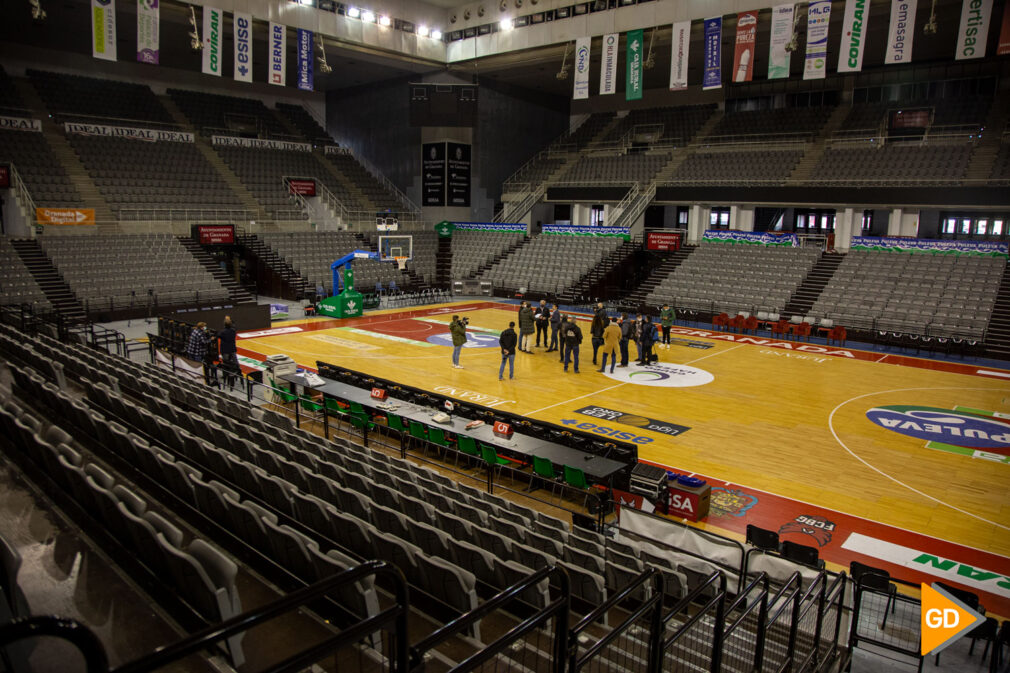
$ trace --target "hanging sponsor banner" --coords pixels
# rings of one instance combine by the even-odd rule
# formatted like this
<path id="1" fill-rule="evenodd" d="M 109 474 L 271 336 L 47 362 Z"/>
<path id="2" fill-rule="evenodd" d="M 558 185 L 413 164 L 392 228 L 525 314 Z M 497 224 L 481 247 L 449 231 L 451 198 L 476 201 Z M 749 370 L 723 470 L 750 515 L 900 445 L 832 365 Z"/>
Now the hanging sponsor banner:
<path id="1" fill-rule="evenodd" d="M 313 91 L 313 73 L 314 43 L 312 31 L 298 29 L 296 33 L 297 35 L 297 68 L 298 80 L 297 87 L 302 90 Z"/>
<path id="2" fill-rule="evenodd" d="M 955 56 L 956 61 L 983 57 L 985 54 L 993 4 L 992 0 L 963 0 L 960 25 L 958 36 L 957 50 Z"/>
<path id="3" fill-rule="evenodd" d="M 351 155 L 352 153 L 351 149 L 346 147 L 339 146 L 333 145 L 328 145 L 324 147 L 324 155 Z"/>
<path id="4" fill-rule="evenodd" d="M 573 99 L 585 99 L 589 97 L 589 77 L 590 63 L 591 41 L 591 37 L 581 37 L 576 40 L 574 58 L 574 70 Z"/>
<path id="5" fill-rule="evenodd" d="M 642 77 L 643 73 L 643 58 L 642 54 L 644 38 L 643 29 L 628 31 L 626 38 L 626 101 L 642 99 L 643 85 Z"/>
<path id="6" fill-rule="evenodd" d="M 706 230 L 703 237 L 703 241 L 710 242 L 724 242 L 734 244 L 738 243 L 756 245 L 799 247 L 799 238 L 794 234 L 777 234 L 765 232 L 746 232 L 722 230 Z"/>
<path id="7" fill-rule="evenodd" d="M 669 86 L 670 90 L 685 90 L 688 86 L 688 65 L 691 25 L 690 20 L 673 24 L 670 82 Z"/>
<path id="8" fill-rule="evenodd" d="M 787 4 L 774 7 L 772 11 L 772 20 L 769 55 L 768 79 L 788 78 L 790 69 L 791 52 L 786 50 L 786 46 L 790 42 L 792 35 L 794 12 L 794 4 Z"/>
<path id="9" fill-rule="evenodd" d="M 272 22 L 270 23 L 269 48 L 269 66 L 268 81 L 272 84 L 282 86 L 286 86 L 286 26 Z"/>
<path id="10" fill-rule="evenodd" d="M 159 0 L 137 0 L 137 60 L 143 63 L 158 64 L 160 56 L 159 41 L 160 27 Z"/>
<path id="11" fill-rule="evenodd" d="M 55 225 L 95 225 L 95 216 L 94 209 L 54 208 L 36 208 L 36 220 L 38 224 Z"/>
<path id="12" fill-rule="evenodd" d="M 911 61 L 915 23 L 916 7 L 916 0 L 892 0 L 891 7 L 887 49 L 884 60 L 885 64 L 905 63 Z"/>
<path id="13" fill-rule="evenodd" d="M 422 205 L 440 207 L 445 206 L 446 158 L 446 147 L 444 142 L 424 143 L 422 147 Z"/>
<path id="14" fill-rule="evenodd" d="M 865 38 L 868 31 L 869 11 L 869 0 L 847 0 L 844 13 L 842 41 L 840 45 L 837 72 L 856 72 L 861 71 Z"/>
<path id="15" fill-rule="evenodd" d="M 91 4 L 92 36 L 92 49 L 94 58 L 113 61 L 117 60 L 116 33 L 115 0 L 92 0 Z"/>
<path id="16" fill-rule="evenodd" d="M 251 14 L 236 12 L 233 17 L 234 63 L 234 80 L 250 83 L 252 82 L 252 50 L 253 30 Z"/>
<path id="17" fill-rule="evenodd" d="M 252 138 L 225 136 L 216 135 L 212 137 L 212 145 L 242 147 L 260 149 L 271 149 L 308 152 L 312 152 L 312 145 L 307 143 L 303 143 L 273 140 L 264 140 Z"/>
<path id="18" fill-rule="evenodd" d="M 733 82 L 747 82 L 752 81 L 755 43 L 758 18 L 758 10 L 738 13 L 734 56 L 733 77 Z"/>
<path id="19" fill-rule="evenodd" d="M 203 34 L 202 73 L 221 77 L 221 75 L 222 13 L 220 9 L 204 6 L 203 11 Z"/>
<path id="20" fill-rule="evenodd" d="M 883 251 L 896 251 L 943 254 L 991 256 L 1007 256 L 1009 243 L 1001 242 L 982 241 L 968 240 L 944 240 L 886 237 L 874 237 L 854 236 L 851 241 L 850 249 Z"/>
<path id="21" fill-rule="evenodd" d="M 544 225 L 542 228 L 542 234 L 557 235 L 582 236 L 603 237 L 620 237 L 626 240 L 630 239 L 630 229 L 627 227 L 596 227 L 576 226 L 554 225 Z"/>
<path id="22" fill-rule="evenodd" d="M 64 123 L 65 133 L 70 134 L 127 138 L 152 142 L 178 142 L 191 143 L 195 141 L 194 134 L 187 132 L 112 126 L 78 123 Z"/>
<path id="23" fill-rule="evenodd" d="M 471 148 L 470 144 L 448 142 L 446 151 L 447 193 L 446 205 L 452 207 L 469 207 L 471 202 Z"/>
<path id="24" fill-rule="evenodd" d="M 721 31 L 722 17 L 705 19 L 704 38 L 704 64 L 703 89 L 710 89 L 721 88 Z"/>
<path id="25" fill-rule="evenodd" d="M 806 53 L 803 80 L 822 79 L 826 77 L 828 40 L 831 6 L 831 0 L 811 0 L 808 6 L 807 37 Z"/>
<path id="26" fill-rule="evenodd" d="M 605 95 L 614 94 L 616 91 L 616 79 L 618 58 L 619 34 L 616 33 L 604 35 L 603 39 L 601 57 L 600 80 L 599 95 Z"/>
<path id="27" fill-rule="evenodd" d="M 316 184 L 315 180 L 309 179 L 288 179 L 289 193 L 299 195 L 312 197 L 316 196 Z"/>
<path id="28" fill-rule="evenodd" d="M 1003 16 L 997 51 L 997 55 L 1005 55 L 1010 54 L 1010 8 L 1004 6 Z"/>
<path id="29" fill-rule="evenodd" d="M 457 222 L 453 223 L 456 230 L 481 231 L 510 232 L 525 232 L 526 226 L 521 223 L 494 223 L 472 222 Z"/>
<path id="30" fill-rule="evenodd" d="M 20 118 L 16 117 L 0 116 L 0 130 L 16 130 L 34 132 L 41 132 L 41 121 L 36 119 Z"/>

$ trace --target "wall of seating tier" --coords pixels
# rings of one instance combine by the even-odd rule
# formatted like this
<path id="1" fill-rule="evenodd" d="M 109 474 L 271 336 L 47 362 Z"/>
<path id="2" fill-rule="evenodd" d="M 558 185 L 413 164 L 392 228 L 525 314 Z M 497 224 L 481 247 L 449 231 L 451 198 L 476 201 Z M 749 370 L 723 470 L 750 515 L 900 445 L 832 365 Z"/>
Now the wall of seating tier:
<path id="1" fill-rule="evenodd" d="M 662 124 L 663 132 L 657 140 L 660 143 L 674 142 L 682 146 L 687 144 L 696 134 L 716 109 L 716 104 L 702 104 L 670 108 L 655 108 L 632 110 L 612 127 L 601 141 L 606 142 L 619 141 L 636 126 Z"/>
<path id="2" fill-rule="evenodd" d="M 97 234 L 84 236 L 44 236 L 39 238 L 40 245 L 81 303 L 91 310 L 124 308 L 147 305 L 148 290 L 152 290 L 159 306 L 195 302 L 220 302 L 228 299 L 229 293 L 178 240 L 169 234 L 106 235 Z"/>
<path id="3" fill-rule="evenodd" d="M 884 144 L 866 142 L 857 148 L 846 145 L 832 147 L 827 150 L 812 173 L 810 184 L 858 185 L 872 183 L 882 185 L 906 184 L 917 181 L 941 182 L 945 184 L 957 184 L 963 179 L 975 146 L 967 143 L 954 144 L 922 145 L 919 141 L 909 142 L 892 141 Z"/>
<path id="4" fill-rule="evenodd" d="M 218 172 L 207 160 L 194 144 L 170 142 L 150 143 L 128 139 L 93 136 L 69 135 L 68 140 L 80 158 L 106 202 L 118 218 L 123 208 L 158 209 L 241 209 L 243 203 L 232 191 Z M 151 212 L 144 219 L 169 220 L 168 214 Z M 172 219 L 188 219 L 180 211 Z"/>
<path id="5" fill-rule="evenodd" d="M 583 182 L 593 184 L 614 184 L 649 183 L 657 173 L 670 159 L 671 155 L 667 153 L 648 154 L 644 153 L 635 153 L 615 156 L 580 156 L 564 173 L 559 179 L 560 182 Z"/>
<path id="6" fill-rule="evenodd" d="M 10 130 L 0 130 L 0 162 L 13 163 L 18 173 L 24 182 L 37 207 L 68 207 L 79 206 L 81 202 L 80 194 L 71 182 L 64 168 L 52 152 L 42 133 Z"/>
<path id="7" fill-rule="evenodd" d="M 173 119 L 148 86 L 75 75 L 61 74 L 29 69 L 26 74 L 50 112 L 56 114 L 62 113 L 127 120 L 139 120 L 162 123 L 174 123 Z"/>
<path id="8" fill-rule="evenodd" d="M 337 188 L 337 180 L 319 163 L 320 159 L 312 153 L 299 151 L 226 147 L 218 147 L 214 149 L 272 218 L 280 220 L 299 220 L 308 218 L 296 201 L 285 181 L 285 177 L 309 178 L 321 183 L 334 192 Z"/>
<path id="9" fill-rule="evenodd" d="M 261 234 L 260 238 L 298 273 L 307 278 L 311 287 L 322 286 L 327 294 L 333 293 L 331 263 L 356 250 L 369 247 L 352 232 L 342 231 L 338 232 L 300 232 L 277 234 Z M 356 259 L 353 263 L 355 284 L 358 291 L 371 292 L 381 284 L 384 290 L 401 288 L 409 285 L 409 277 L 399 270 L 395 263 L 368 259 Z"/>
<path id="10" fill-rule="evenodd" d="M 1007 262 L 1006 258 L 919 255 L 868 251 L 853 251 L 848 253 L 811 309 L 811 315 L 832 317 L 836 323 L 867 329 L 891 330 L 950 337 L 959 336 L 981 339 L 988 324 Z"/>
<path id="11" fill-rule="evenodd" d="M 819 258 L 819 251 L 812 248 L 796 248 L 730 245 L 719 243 L 702 243 L 688 255 L 682 263 L 654 289 L 646 297 L 646 303 L 657 306 L 667 302 L 675 306 L 735 314 L 740 311 L 754 313 L 759 310 L 776 313 L 781 311 Z"/>
<path id="12" fill-rule="evenodd" d="M 521 241 L 525 236 L 524 232 L 498 232 L 461 230 L 457 229 L 453 232 L 452 241 L 452 257 L 451 278 L 456 279 L 472 278 L 480 266 L 488 263 L 513 245 Z"/>
<path id="13" fill-rule="evenodd" d="M 351 196 L 351 202 L 346 204 L 350 208 L 380 211 L 388 209 L 394 211 L 400 211 L 405 209 L 405 205 L 350 154 L 331 154 L 325 156 L 325 160 L 332 164 L 340 174 L 346 178 L 366 200 L 364 202 Z"/>
<path id="14" fill-rule="evenodd" d="M 254 98 L 241 98 L 224 95 L 169 88 L 167 94 L 194 126 L 206 135 L 225 134 L 229 131 L 240 132 L 244 135 L 263 132 L 276 137 L 291 135 L 290 131 L 274 116 L 262 101 Z"/>
<path id="15" fill-rule="evenodd" d="M 315 119 L 312 115 L 301 106 L 287 103 L 277 102 L 275 110 L 290 123 L 297 128 L 300 133 L 307 139 L 311 141 L 318 139 L 323 139 L 330 140 L 330 136 L 326 131 Z"/>
<path id="16" fill-rule="evenodd" d="M 773 139 L 798 133 L 815 134 L 823 127 L 835 108 L 826 106 L 822 107 L 787 108 L 737 111 L 728 113 L 717 123 L 706 137 L 711 138 L 723 136 L 749 136 L 758 135 Z"/>
<path id="17" fill-rule="evenodd" d="M 497 287 L 517 288 L 526 287 L 528 291 L 558 295 L 571 286 L 603 259 L 621 245 L 622 240 L 615 237 L 589 237 L 546 235 L 542 234 L 531 238 L 480 275 L 481 279 L 490 281 Z"/>
<path id="18" fill-rule="evenodd" d="M 697 151 L 689 156 L 674 172 L 670 181 L 703 181 L 709 183 L 717 183 L 726 181 L 761 184 L 772 182 L 783 184 L 789 177 L 804 154 L 804 150 L 767 148 L 760 150 L 738 151 Z"/>
<path id="19" fill-rule="evenodd" d="M 35 304 L 38 309 L 43 312 L 48 312 L 52 307 L 46 296 L 7 238 L 0 236 L 0 305 L 6 305 Z"/>

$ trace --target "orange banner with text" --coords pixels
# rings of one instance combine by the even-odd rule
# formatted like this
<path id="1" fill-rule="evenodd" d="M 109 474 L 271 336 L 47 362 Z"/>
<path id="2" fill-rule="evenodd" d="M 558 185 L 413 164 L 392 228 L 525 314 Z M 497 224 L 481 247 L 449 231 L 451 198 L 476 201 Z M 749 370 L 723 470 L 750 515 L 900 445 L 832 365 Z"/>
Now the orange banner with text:
<path id="1" fill-rule="evenodd" d="M 95 214 L 94 209 L 80 208 L 36 208 L 36 220 L 38 224 L 55 225 L 95 225 Z"/>

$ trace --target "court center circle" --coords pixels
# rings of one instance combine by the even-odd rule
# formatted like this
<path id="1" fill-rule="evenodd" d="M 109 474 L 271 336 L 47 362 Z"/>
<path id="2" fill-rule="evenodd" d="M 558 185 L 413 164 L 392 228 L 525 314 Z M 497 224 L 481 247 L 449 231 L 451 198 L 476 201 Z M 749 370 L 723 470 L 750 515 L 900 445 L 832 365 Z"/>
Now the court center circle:
<path id="1" fill-rule="evenodd" d="M 655 387 L 669 387 L 674 388 L 699 386 L 711 383 L 714 379 L 714 375 L 705 370 L 685 365 L 662 363 L 654 363 L 643 366 L 633 366 L 604 372 L 608 378 L 625 383 Z"/>

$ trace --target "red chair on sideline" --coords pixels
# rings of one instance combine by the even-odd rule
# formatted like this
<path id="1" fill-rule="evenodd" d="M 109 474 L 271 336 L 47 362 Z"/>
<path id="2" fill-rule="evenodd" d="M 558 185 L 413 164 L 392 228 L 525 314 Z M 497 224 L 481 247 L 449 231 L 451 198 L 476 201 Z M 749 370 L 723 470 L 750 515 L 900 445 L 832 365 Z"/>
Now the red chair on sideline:
<path id="1" fill-rule="evenodd" d="M 713 328 L 725 329 L 729 323 L 729 315 L 725 313 L 721 313 L 717 315 L 713 315 L 712 320 L 712 324 Z"/>
<path id="2" fill-rule="evenodd" d="M 809 342 L 812 328 L 811 324 L 807 322 L 800 322 L 802 323 L 792 325 L 792 333 L 797 339 L 804 338 Z"/>
<path id="3" fill-rule="evenodd" d="M 745 317 L 739 314 L 729 319 L 729 327 L 737 332 L 742 332 L 745 324 Z"/>
<path id="4" fill-rule="evenodd" d="M 746 318 L 744 322 L 744 331 L 756 335 L 759 325 L 759 321 L 757 317 L 752 315 Z"/>
<path id="5" fill-rule="evenodd" d="M 779 321 L 771 326 L 771 331 L 773 338 L 777 335 L 785 339 L 788 336 L 790 325 L 789 321 L 781 319 Z"/>
<path id="6" fill-rule="evenodd" d="M 829 332 L 827 337 L 827 341 L 829 345 L 833 342 L 837 345 L 844 346 L 847 336 L 847 332 L 845 328 L 839 325 L 832 328 Z"/>

